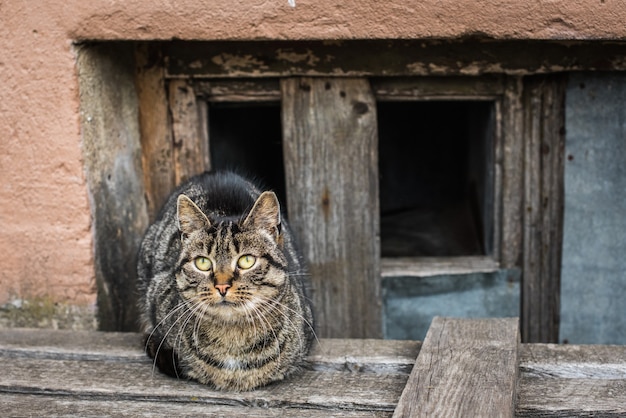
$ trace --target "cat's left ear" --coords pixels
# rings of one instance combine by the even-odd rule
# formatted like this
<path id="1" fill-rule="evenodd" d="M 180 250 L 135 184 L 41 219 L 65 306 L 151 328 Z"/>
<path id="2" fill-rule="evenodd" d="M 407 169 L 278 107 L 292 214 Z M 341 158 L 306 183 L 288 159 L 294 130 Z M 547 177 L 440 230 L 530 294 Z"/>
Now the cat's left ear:
<path id="1" fill-rule="evenodd" d="M 259 196 L 250 212 L 242 224 L 245 227 L 252 227 L 256 229 L 263 229 L 270 233 L 274 239 L 278 240 L 280 233 L 281 216 L 280 213 L 280 204 L 274 192 L 266 191 Z"/>

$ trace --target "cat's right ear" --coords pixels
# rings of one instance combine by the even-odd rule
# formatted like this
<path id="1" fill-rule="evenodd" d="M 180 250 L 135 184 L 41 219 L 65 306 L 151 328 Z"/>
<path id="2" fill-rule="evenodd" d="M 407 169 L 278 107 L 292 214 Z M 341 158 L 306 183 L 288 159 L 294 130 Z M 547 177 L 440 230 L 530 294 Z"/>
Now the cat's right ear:
<path id="1" fill-rule="evenodd" d="M 178 196 L 177 203 L 177 212 L 178 226 L 183 235 L 188 235 L 197 230 L 210 226 L 210 222 L 206 216 L 201 210 L 190 198 L 183 194 Z"/>

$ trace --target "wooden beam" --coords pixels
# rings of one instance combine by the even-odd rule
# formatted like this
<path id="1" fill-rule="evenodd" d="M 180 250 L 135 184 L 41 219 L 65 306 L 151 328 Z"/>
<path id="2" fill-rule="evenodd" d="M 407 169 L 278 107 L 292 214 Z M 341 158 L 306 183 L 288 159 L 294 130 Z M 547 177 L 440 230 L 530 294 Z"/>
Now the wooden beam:
<path id="1" fill-rule="evenodd" d="M 563 225 L 564 187 L 564 167 L 563 163 L 564 149 L 564 100 L 565 90 L 563 78 L 558 76 L 538 76 L 525 80 L 524 99 L 525 118 L 524 129 L 524 168 L 523 255 L 522 308 L 522 337 L 524 342 L 558 342 L 560 318 L 560 280 Z"/>
<path id="2" fill-rule="evenodd" d="M 138 106 L 138 99 L 135 88 L 135 59 L 132 44 L 104 44 L 83 45 L 78 51 L 79 84 L 81 99 L 81 128 L 86 175 L 92 207 L 94 243 L 94 255 L 99 327 L 106 330 L 136 330 L 138 326 L 138 316 L 136 300 L 136 257 L 141 239 L 148 224 L 148 214 L 144 198 L 145 192 L 142 168 Z"/>
<path id="3" fill-rule="evenodd" d="M 314 78 L 290 78 L 281 80 L 282 99 L 283 139 L 289 219 L 310 267 L 313 284 L 313 304 L 315 308 L 319 335 L 323 337 L 345 337 L 376 338 L 382 335 L 380 276 L 379 215 L 376 106 L 368 81 L 364 79 Z"/>
<path id="4" fill-rule="evenodd" d="M 626 53 L 626 44 L 618 42 L 494 41 L 480 39 L 452 40 L 421 40 L 360 40 L 331 42 L 321 41 L 263 41 L 245 42 L 217 41 L 197 42 L 175 41 L 161 43 L 166 60 L 167 75 L 174 78 L 190 76 L 196 78 L 320 76 L 360 77 L 367 76 L 447 76 L 451 75 L 472 76 L 498 73 L 516 75 L 588 70 L 617 71 L 626 69 L 626 61 L 622 58 Z"/>
<path id="5" fill-rule="evenodd" d="M 520 361 L 520 377 L 518 385 L 518 402 L 516 408 L 516 416 L 523 417 L 549 416 L 554 417 L 587 416 L 618 417 L 626 414 L 626 346 L 586 345 L 522 344 Z"/>
<path id="6" fill-rule="evenodd" d="M 412 372 L 394 413 L 394 417 L 512 417 L 514 412 L 515 390 L 518 368 L 519 327 L 517 318 L 503 319 L 455 319 L 435 317 L 427 334 Z"/>
<path id="7" fill-rule="evenodd" d="M 174 187 L 175 179 L 172 161 L 173 150 L 171 120 L 169 112 L 167 95 L 165 83 L 163 58 L 160 49 L 153 45 L 141 44 L 135 49 L 136 72 L 136 87 L 138 98 L 138 105 L 141 140 L 143 172 L 149 216 L 151 222 L 155 219 L 158 212 Z"/>
<path id="8" fill-rule="evenodd" d="M 78 414 L 111 415 L 111 411 L 141 416 L 158 413 L 176 415 L 275 416 L 303 417 L 318 416 L 389 416 L 395 407 L 419 351 L 420 343 L 415 341 L 321 339 L 309 355 L 305 370 L 289 379 L 253 391 L 240 393 L 213 390 L 207 386 L 185 380 L 168 377 L 153 369 L 152 362 L 143 352 L 140 334 L 8 329 L 0 331 L 0 360 L 6 366 L 0 376 L 0 402 L 3 406 L 2 411 L 9 416 L 22 415 L 24 410 L 35 415 L 57 415 Z"/>
<path id="9" fill-rule="evenodd" d="M 172 118 L 173 146 L 173 163 L 175 182 L 176 186 L 195 175 L 210 169 L 210 161 L 208 130 L 207 124 L 208 116 L 204 113 L 209 111 L 206 106 L 199 106 L 193 86 L 186 79 L 177 79 L 169 81 L 169 107 Z M 204 127 L 200 123 L 204 121 Z"/>

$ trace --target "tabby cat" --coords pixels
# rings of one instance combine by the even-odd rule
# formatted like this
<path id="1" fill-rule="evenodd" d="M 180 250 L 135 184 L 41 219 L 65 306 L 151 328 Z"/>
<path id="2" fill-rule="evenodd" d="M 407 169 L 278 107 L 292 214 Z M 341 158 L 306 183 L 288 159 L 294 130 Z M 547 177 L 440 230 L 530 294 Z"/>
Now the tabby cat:
<path id="1" fill-rule="evenodd" d="M 243 177 L 230 172 L 202 174 L 191 179 L 171 195 L 154 224 L 150 226 L 142 242 L 138 263 L 140 303 L 147 352 L 161 371 L 171 375 L 192 379 L 219 389 L 239 391 L 247 391 L 291 375 L 300 368 L 314 338 L 311 307 L 307 295 L 308 278 L 287 226 L 282 220 L 279 203 L 274 192 L 263 192 Z"/>

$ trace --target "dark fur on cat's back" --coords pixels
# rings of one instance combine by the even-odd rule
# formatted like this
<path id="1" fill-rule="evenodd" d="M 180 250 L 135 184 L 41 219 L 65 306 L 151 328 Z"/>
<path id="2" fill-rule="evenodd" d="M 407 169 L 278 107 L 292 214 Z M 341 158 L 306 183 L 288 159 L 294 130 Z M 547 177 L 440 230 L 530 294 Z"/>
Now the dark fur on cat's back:
<path id="1" fill-rule="evenodd" d="M 138 263 L 140 303 L 147 352 L 163 372 L 176 376 L 190 378 L 220 389 L 235 390 L 248 390 L 285 378 L 299 369 L 310 347 L 313 337 L 311 308 L 306 294 L 307 276 L 288 228 L 281 220 L 279 203 L 273 192 L 261 192 L 251 183 L 232 172 L 196 175 L 171 195 L 154 224 L 150 226 L 142 243 Z"/>

